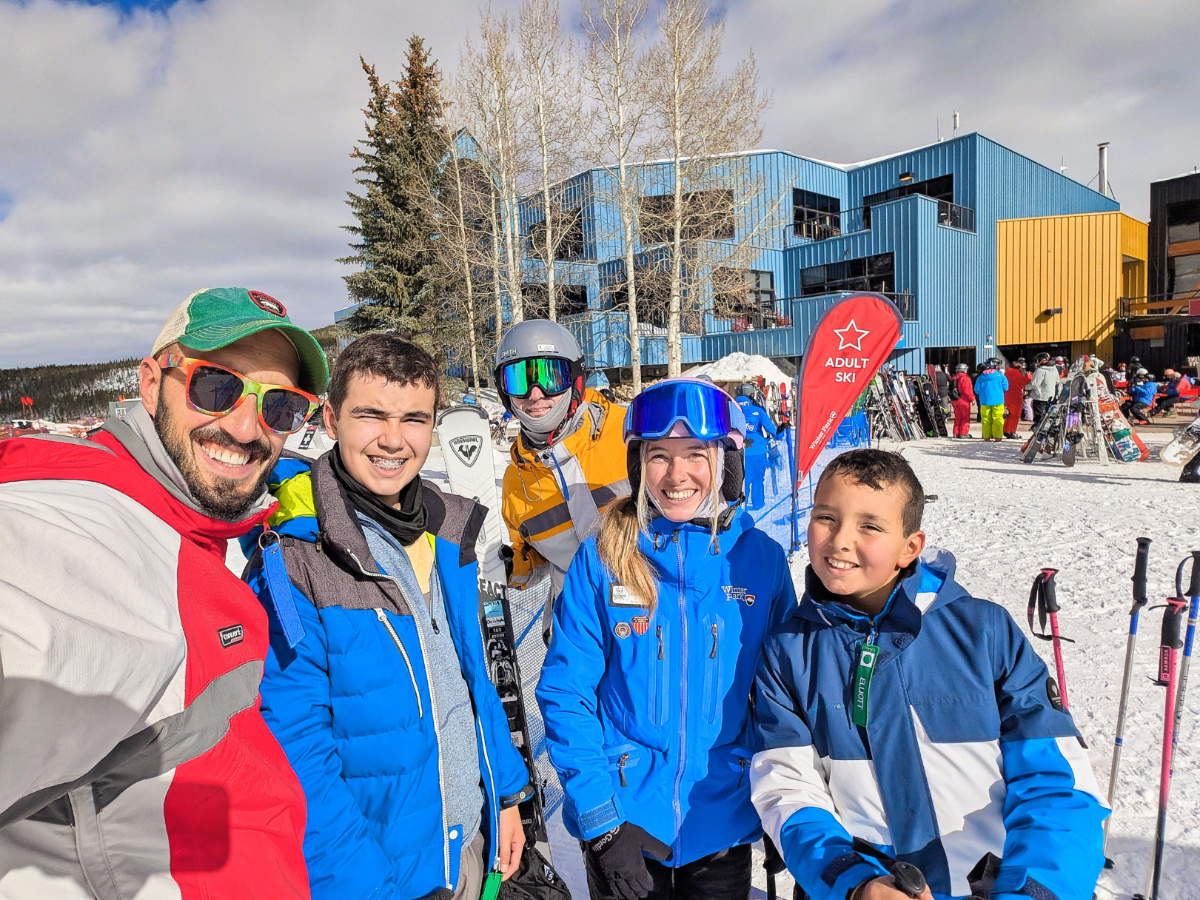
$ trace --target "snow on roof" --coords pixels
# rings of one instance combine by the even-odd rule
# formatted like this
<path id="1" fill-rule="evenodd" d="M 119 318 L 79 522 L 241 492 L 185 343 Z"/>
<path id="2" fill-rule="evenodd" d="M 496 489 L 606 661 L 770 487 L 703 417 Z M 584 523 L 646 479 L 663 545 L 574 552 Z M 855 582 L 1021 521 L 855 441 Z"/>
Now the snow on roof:
<path id="1" fill-rule="evenodd" d="M 706 375 L 716 382 L 740 382 L 754 379 L 761 375 L 769 382 L 779 383 L 791 379 L 769 359 L 763 356 L 748 354 L 739 351 L 712 362 L 691 369 L 682 374 L 692 377 Z"/>

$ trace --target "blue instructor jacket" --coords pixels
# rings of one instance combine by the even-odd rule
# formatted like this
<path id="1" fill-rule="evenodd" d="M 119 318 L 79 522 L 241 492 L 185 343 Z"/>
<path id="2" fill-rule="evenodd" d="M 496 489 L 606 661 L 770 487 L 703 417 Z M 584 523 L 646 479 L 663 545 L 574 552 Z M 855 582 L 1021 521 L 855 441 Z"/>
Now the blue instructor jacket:
<path id="1" fill-rule="evenodd" d="M 854 886 L 887 870 L 851 845 L 854 836 L 922 869 L 935 899 L 969 895 L 967 874 L 987 852 L 1003 859 L 990 900 L 1090 900 L 1104 862 L 1102 822 L 1108 816 L 1072 717 L 1049 700 L 1047 668 L 1004 607 L 969 596 L 954 580 L 953 556 L 928 549 L 913 573 L 899 584 L 883 612 L 872 620 L 836 602 L 808 570 L 809 588 L 795 612 L 767 639 L 757 680 L 756 724 L 761 743 L 752 764 L 753 801 L 793 875 L 812 900 L 843 900 Z M 861 647 L 870 637 L 879 649 L 868 691 L 866 728 L 852 723 L 853 680 Z"/>
<path id="2" fill-rule="evenodd" d="M 712 853 L 757 840 L 762 828 L 749 796 L 749 705 L 755 667 L 770 622 L 787 614 L 795 605 L 794 589 L 782 548 L 754 526 L 751 517 L 737 508 L 729 529 L 719 534 L 719 550 L 713 546 L 710 528 L 656 518 L 638 543 L 653 565 L 660 587 L 653 611 L 626 595 L 599 558 L 594 536 L 578 550 L 554 609 L 553 633 L 537 691 L 545 725 L 549 753 L 565 791 L 564 820 L 570 834 L 587 841 L 629 820 L 674 849 L 671 865 L 681 866 Z"/>
<path id="3" fill-rule="evenodd" d="M 747 423 L 747 428 L 745 454 L 749 456 L 765 456 L 768 451 L 768 437 L 773 438 L 777 436 L 777 430 L 768 413 L 754 402 L 751 397 L 741 396 L 736 401 L 743 413 Z"/>
<path id="4" fill-rule="evenodd" d="M 1004 396 L 1009 386 L 1007 378 L 1003 373 L 995 369 L 987 369 L 976 380 L 974 387 L 979 407 L 1004 405 Z"/>

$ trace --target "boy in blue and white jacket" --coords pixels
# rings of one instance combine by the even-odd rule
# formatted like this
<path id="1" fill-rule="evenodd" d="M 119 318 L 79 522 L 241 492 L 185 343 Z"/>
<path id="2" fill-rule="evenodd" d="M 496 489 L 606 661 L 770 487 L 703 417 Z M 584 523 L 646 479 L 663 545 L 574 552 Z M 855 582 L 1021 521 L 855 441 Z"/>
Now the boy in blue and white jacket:
<path id="1" fill-rule="evenodd" d="M 991 900 L 1090 900 L 1103 864 L 1102 823 L 1106 815 L 1083 745 L 1070 715 L 1050 699 L 1048 671 L 1006 609 L 972 597 L 954 581 L 954 560 L 948 552 L 927 551 L 920 523 L 925 493 L 903 458 L 877 450 L 858 450 L 836 457 L 819 480 L 808 535 L 807 589 L 796 611 L 767 637 L 757 679 L 756 731 L 761 742 L 751 766 L 752 800 L 795 879 L 813 900 L 899 900 L 885 858 L 916 864 L 928 880 L 927 898 L 964 897 L 972 893 L 972 870 L 991 870 Z"/>

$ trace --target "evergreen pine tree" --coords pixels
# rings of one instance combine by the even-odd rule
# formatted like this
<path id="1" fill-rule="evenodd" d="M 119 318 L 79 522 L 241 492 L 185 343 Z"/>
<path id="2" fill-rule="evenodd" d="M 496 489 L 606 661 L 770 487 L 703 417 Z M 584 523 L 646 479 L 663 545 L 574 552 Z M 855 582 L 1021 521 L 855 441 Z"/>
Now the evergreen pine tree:
<path id="1" fill-rule="evenodd" d="M 409 38 L 405 76 L 393 86 L 380 80 L 374 67 L 359 58 L 368 79 L 371 96 L 365 112 L 367 137 L 350 154 L 358 163 L 354 171 L 363 194 L 348 193 L 348 202 L 358 223 L 344 227 L 358 239 L 350 245 L 353 254 L 338 261 L 362 268 L 344 277 L 350 298 L 361 304 L 347 324 L 355 332 L 387 330 L 413 337 L 435 334 L 433 300 L 437 290 L 431 258 L 436 231 L 429 200 L 448 139 L 443 122 L 444 102 L 440 88 L 441 75 L 419 35 Z"/>

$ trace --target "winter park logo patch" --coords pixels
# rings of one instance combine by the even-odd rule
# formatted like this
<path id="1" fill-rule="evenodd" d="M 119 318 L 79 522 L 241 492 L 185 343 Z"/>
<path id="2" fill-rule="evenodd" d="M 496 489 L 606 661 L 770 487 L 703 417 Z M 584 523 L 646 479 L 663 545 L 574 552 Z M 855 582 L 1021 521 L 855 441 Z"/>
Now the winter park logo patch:
<path id="1" fill-rule="evenodd" d="M 754 594 L 748 593 L 746 588 L 735 586 L 721 586 L 724 592 L 727 600 L 732 600 L 742 602 L 748 607 L 753 606 L 756 598 Z"/>
<path id="2" fill-rule="evenodd" d="M 632 617 L 631 623 L 633 631 L 639 636 L 646 634 L 649 626 L 649 617 L 644 615 L 637 615 Z"/>
<path id="3" fill-rule="evenodd" d="M 449 445 L 456 456 L 468 467 L 473 466 L 480 456 L 483 443 L 483 438 L 479 435 L 466 435 L 450 439 Z"/>

